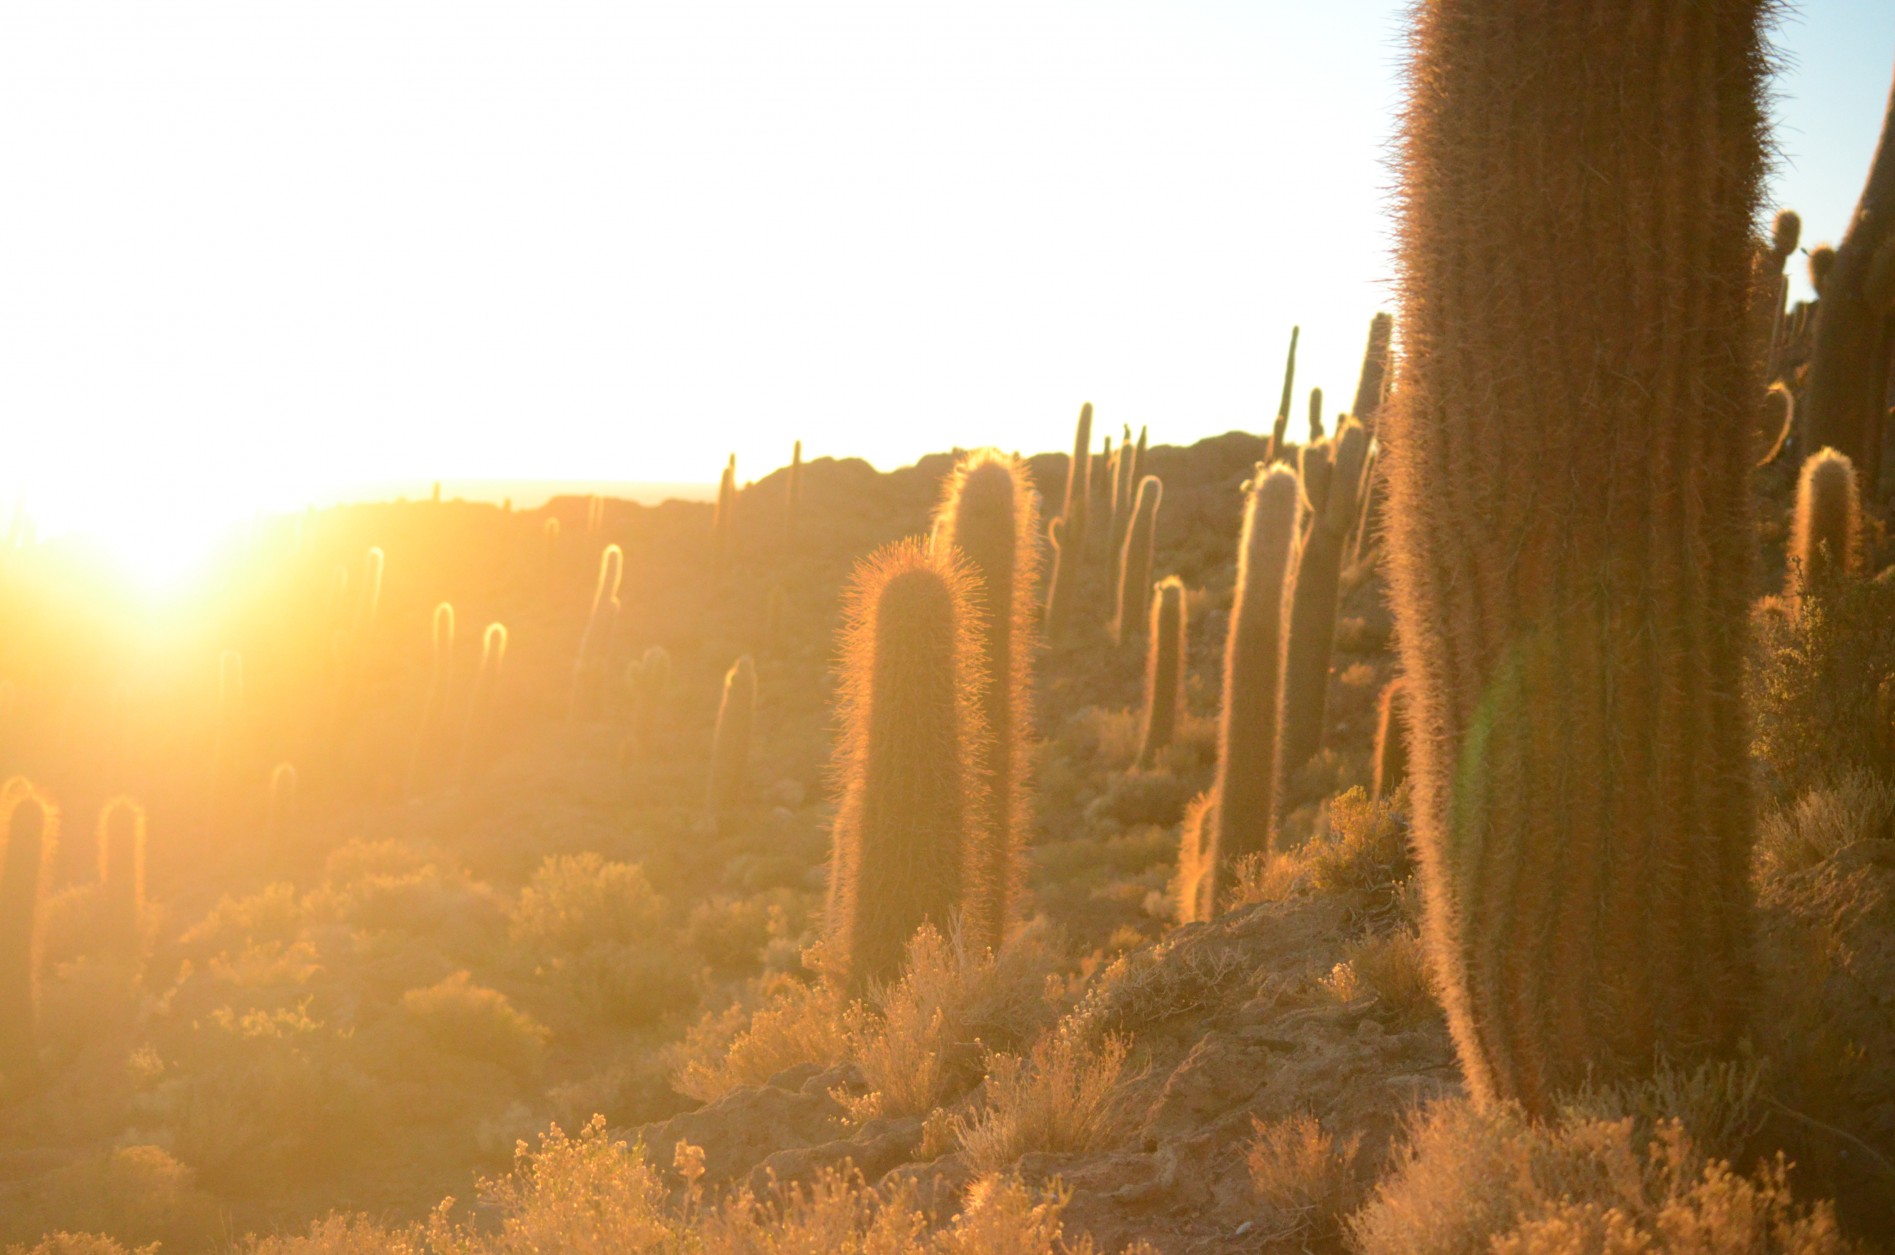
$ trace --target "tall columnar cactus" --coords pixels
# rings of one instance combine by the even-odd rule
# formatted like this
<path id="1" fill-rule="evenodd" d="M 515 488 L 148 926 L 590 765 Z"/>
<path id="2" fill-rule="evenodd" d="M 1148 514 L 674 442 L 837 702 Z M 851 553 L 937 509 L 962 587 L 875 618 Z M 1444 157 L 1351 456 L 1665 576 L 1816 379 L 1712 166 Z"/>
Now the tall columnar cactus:
<path id="1" fill-rule="evenodd" d="M 10 1086 L 35 1083 L 40 1073 L 37 1021 L 37 980 L 40 902 L 48 882 L 57 842 L 58 810 L 24 778 L 15 777 L 0 790 L 0 834 L 5 846 L 0 851 L 0 1074 Z"/>
<path id="2" fill-rule="evenodd" d="M 1126 439 L 1121 441 L 1115 451 L 1112 447 L 1109 436 L 1107 442 L 1107 496 L 1109 519 L 1105 532 L 1109 553 L 1116 554 L 1128 521 L 1123 500 L 1124 477 L 1131 452 L 1128 427 Z"/>
<path id="3" fill-rule="evenodd" d="M 801 521 L 803 486 L 803 450 L 801 440 L 794 441 L 792 460 L 788 469 L 786 487 L 784 531 L 784 541 L 787 547 L 795 544 Z"/>
<path id="4" fill-rule="evenodd" d="M 1372 434 L 1376 428 L 1378 414 L 1388 394 L 1392 379 L 1391 363 L 1393 319 L 1387 312 L 1378 312 L 1372 317 L 1351 415 Z"/>
<path id="5" fill-rule="evenodd" d="M 1147 770 L 1156 764 L 1161 753 L 1170 746 L 1184 712 L 1184 676 L 1187 657 L 1187 634 L 1185 590 L 1179 577 L 1169 575 L 1155 587 L 1150 604 L 1150 642 L 1147 660 L 1145 705 L 1136 767 Z"/>
<path id="6" fill-rule="evenodd" d="M 976 575 L 969 563 L 911 540 L 886 547 L 858 565 L 845 600 L 840 685 L 841 732 L 835 773 L 840 786 L 830 873 L 829 928 L 837 974 L 847 988 L 858 991 L 898 975 L 909 939 L 924 922 L 945 930 L 975 888 L 985 809 L 976 758 L 985 737 L 978 691 L 985 664 L 981 654 Z"/>
<path id="7" fill-rule="evenodd" d="M 504 624 L 496 622 L 488 625 L 483 634 L 482 656 L 468 704 L 468 712 L 456 768 L 456 779 L 464 785 L 474 773 L 484 766 L 491 751 L 490 741 L 494 719 L 494 711 L 508 644 L 508 631 Z"/>
<path id="8" fill-rule="evenodd" d="M 1260 466 L 1246 489 L 1234 597 L 1225 649 L 1218 763 L 1209 828 L 1203 842 L 1206 885 L 1203 908 L 1196 918 L 1209 918 L 1228 898 L 1236 865 L 1246 855 L 1270 852 L 1274 845 L 1275 791 L 1283 696 L 1286 593 L 1296 546 L 1299 503 L 1297 477 L 1286 465 Z"/>
<path id="9" fill-rule="evenodd" d="M 560 520 L 556 517 L 547 517 L 542 525 L 542 546 L 549 565 L 556 560 L 560 550 L 561 528 Z"/>
<path id="10" fill-rule="evenodd" d="M 604 499 L 599 493 L 588 496 L 586 526 L 587 537 L 594 538 L 600 535 L 603 529 L 604 511 Z"/>
<path id="11" fill-rule="evenodd" d="M 631 692 L 631 741 L 637 756 L 642 759 L 649 759 L 659 747 L 670 694 L 672 669 L 669 653 L 662 646 L 651 646 L 641 658 L 628 667 L 627 677 Z"/>
<path id="12" fill-rule="evenodd" d="M 726 830 L 741 801 L 749 763 L 756 702 L 756 675 L 752 658 L 746 655 L 739 658 L 726 674 L 713 741 L 707 810 L 712 826 L 720 831 Z"/>
<path id="13" fill-rule="evenodd" d="M 1300 326 L 1293 326 L 1288 351 L 1280 400 L 1277 410 L 1266 460 L 1272 462 L 1286 459 L 1288 447 L 1287 430 L 1293 403 L 1297 345 L 1300 334 Z"/>
<path id="14" fill-rule="evenodd" d="M 1124 481 L 1124 489 L 1126 497 L 1126 516 L 1128 520 L 1133 506 L 1136 486 L 1144 472 L 1147 453 L 1148 426 L 1141 426 Z"/>
<path id="15" fill-rule="evenodd" d="M 1408 760 L 1405 737 L 1408 720 L 1407 705 L 1407 687 L 1404 678 L 1398 675 L 1385 685 L 1378 701 L 1378 718 L 1373 751 L 1371 795 L 1378 800 L 1393 794 L 1407 777 Z"/>
<path id="16" fill-rule="evenodd" d="M 1892 86 L 1882 129 L 1867 180 L 1841 244 L 1830 255 L 1821 282 L 1804 406 L 1811 448 L 1831 447 L 1851 459 L 1872 499 L 1878 491 L 1882 437 L 1895 352 L 1895 90 Z M 1817 254 L 1812 252 L 1812 279 L 1816 277 Z"/>
<path id="17" fill-rule="evenodd" d="M 1323 390 L 1318 387 L 1310 390 L 1308 401 L 1308 444 L 1313 445 L 1325 439 L 1325 430 L 1322 417 L 1323 409 Z"/>
<path id="18" fill-rule="evenodd" d="M 1211 792 L 1197 794 L 1187 805 L 1181 824 L 1177 876 L 1174 886 L 1175 906 L 1178 922 L 1184 924 L 1208 921 L 1213 915 L 1209 899 L 1210 885 L 1209 866 L 1211 834 L 1209 829 L 1215 815 L 1215 800 Z"/>
<path id="19" fill-rule="evenodd" d="M 1355 522 L 1368 437 L 1360 425 L 1346 420 L 1333 441 L 1305 447 L 1301 459 L 1302 494 L 1309 513 L 1297 562 L 1290 613 L 1284 676 L 1284 706 L 1279 785 L 1282 789 L 1321 749 L 1338 605 L 1340 576 L 1350 531 Z"/>
<path id="20" fill-rule="evenodd" d="M 1136 639 L 1144 625 L 1150 589 L 1157 514 L 1162 501 L 1162 481 L 1147 475 L 1138 486 L 1130 524 L 1118 555 L 1118 580 L 1112 631 L 1114 642 L 1120 644 Z"/>
<path id="21" fill-rule="evenodd" d="M 1683 1065 L 1734 1043 L 1751 983 L 1746 874 L 1753 822 L 1742 683 L 1751 534 L 1746 518 L 1748 427 L 1763 382 L 1744 344 L 1752 231 L 1763 159 L 1766 0 L 1664 5 L 1647 0 L 1426 0 L 1418 9 L 1401 148 L 1402 385 L 1386 414 L 1388 556 L 1402 671 L 1407 675 L 1414 835 L 1424 894 L 1424 935 L 1470 1090 L 1546 1113 L 1564 1086 L 1640 1074 L 1661 1054 Z"/>
<path id="22" fill-rule="evenodd" d="M 1779 345 L 1784 330 L 1789 282 L 1784 268 L 1800 241 L 1801 219 L 1794 211 L 1785 209 L 1775 216 L 1770 240 L 1759 245 L 1754 255 L 1751 285 L 1751 343 L 1763 366 L 1763 378 L 1772 384 L 1782 377 Z"/>
<path id="23" fill-rule="evenodd" d="M 1793 597 L 1800 592 L 1818 590 L 1830 585 L 1839 576 L 1855 573 L 1861 562 L 1861 511 L 1859 487 L 1855 470 L 1848 458 L 1832 449 L 1823 449 L 1807 458 L 1799 476 L 1786 577 L 1786 594 Z"/>
<path id="24" fill-rule="evenodd" d="M 971 566 L 977 581 L 985 668 L 980 678 L 979 704 L 989 735 L 977 751 L 977 765 L 984 780 L 985 811 L 975 860 L 980 866 L 965 908 L 964 933 L 975 944 L 997 948 L 1017 913 L 1023 852 L 1030 825 L 1033 662 L 1037 644 L 1035 590 L 1038 574 L 1038 509 L 1028 469 L 1018 458 L 985 448 L 962 457 L 951 477 L 939 512 L 945 553 L 958 552 Z M 1130 451 L 1121 445 L 1120 458 Z"/>
<path id="25" fill-rule="evenodd" d="M 455 613 L 451 603 L 441 602 L 434 609 L 431 626 L 432 657 L 429 682 L 410 758 L 406 791 L 409 797 L 415 797 L 426 785 L 426 776 L 432 771 L 435 758 L 440 754 L 441 727 L 449 699 L 455 638 Z"/>
<path id="26" fill-rule="evenodd" d="M 104 908 L 104 940 L 108 948 L 122 954 L 135 953 L 139 946 L 144 900 L 147 818 L 144 808 L 126 796 L 109 800 L 101 809 L 96 837 L 98 869 Z"/>
<path id="27" fill-rule="evenodd" d="M 587 620 L 575 656 L 569 716 L 576 721 L 594 711 L 614 629 L 621 608 L 620 597 L 623 569 L 623 554 L 618 544 L 607 544 L 601 554 L 600 564 Z"/>
<path id="28" fill-rule="evenodd" d="M 280 845 L 295 817 L 297 809 L 298 773 L 294 765 L 284 761 L 273 769 L 270 779 L 265 828 L 265 840 L 272 845 Z"/>
<path id="29" fill-rule="evenodd" d="M 712 574 L 714 579 L 721 577 L 733 558 L 737 491 L 735 473 L 735 454 L 731 453 L 721 474 L 713 522 Z"/>
<path id="30" fill-rule="evenodd" d="M 1059 530 L 1051 535 L 1057 554 L 1047 603 L 1046 622 L 1049 635 L 1059 636 L 1067 633 L 1073 625 L 1089 515 L 1091 426 L 1093 414 L 1091 402 L 1083 404 L 1078 421 L 1061 512 L 1055 521 Z"/>

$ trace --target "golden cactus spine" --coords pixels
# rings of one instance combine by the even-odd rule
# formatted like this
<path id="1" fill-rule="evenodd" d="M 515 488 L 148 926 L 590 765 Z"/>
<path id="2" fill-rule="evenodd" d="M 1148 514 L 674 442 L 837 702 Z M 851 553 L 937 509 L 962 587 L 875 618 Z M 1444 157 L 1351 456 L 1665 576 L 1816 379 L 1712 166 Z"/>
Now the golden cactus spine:
<path id="1" fill-rule="evenodd" d="M 1279 788 L 1313 758 L 1321 748 L 1339 597 L 1340 577 L 1350 531 L 1356 520 L 1368 438 L 1359 424 L 1345 420 L 1333 442 L 1314 443 L 1301 451 L 1302 498 L 1310 511 L 1297 558 L 1290 608 L 1284 675 L 1284 703 Z"/>
<path id="2" fill-rule="evenodd" d="M 857 990 L 898 975 L 909 940 L 924 922 L 946 930 L 968 896 L 985 810 L 976 762 L 984 737 L 978 692 L 983 671 L 975 573 L 967 562 L 909 539 L 886 547 L 858 565 L 845 599 L 839 700 L 841 727 L 836 776 L 840 786 L 830 873 L 830 930 L 838 976 L 847 988 Z"/>
<path id="3" fill-rule="evenodd" d="M 608 544 L 602 552 L 591 604 L 575 657 L 569 710 L 572 719 L 577 720 L 596 711 L 600 679 L 609 653 L 611 639 L 621 607 L 619 596 L 623 577 L 623 554 L 618 544 Z"/>
<path id="4" fill-rule="evenodd" d="M 14 777 L 0 791 L 0 879 L 0 1074 L 10 1086 L 33 1084 L 40 1076 L 38 1021 L 38 965 L 40 905 L 49 880 L 57 843 L 59 809 L 24 778 Z"/>
<path id="5" fill-rule="evenodd" d="M 1130 523 L 1118 556 L 1116 611 L 1111 625 L 1114 642 L 1120 644 L 1136 638 L 1143 627 L 1151 578 L 1157 514 L 1162 502 L 1163 483 L 1155 476 L 1146 476 L 1138 486 Z"/>
<path id="6" fill-rule="evenodd" d="M 440 730 L 449 696 L 455 640 L 455 613 L 451 603 L 441 602 L 435 607 L 431 622 L 431 643 L 432 649 L 430 677 L 410 759 L 406 791 L 408 797 L 415 797 L 426 785 L 426 776 L 432 771 L 434 759 L 440 752 Z"/>
<path id="7" fill-rule="evenodd" d="M 1378 714 L 1373 756 L 1371 793 L 1375 799 L 1383 799 L 1392 795 L 1406 779 L 1408 762 L 1405 736 L 1408 717 L 1405 679 L 1397 675 L 1385 685 L 1378 701 Z"/>
<path id="8" fill-rule="evenodd" d="M 1273 849 L 1286 623 L 1286 596 L 1295 550 L 1299 501 L 1296 475 L 1286 466 L 1260 466 L 1246 489 L 1235 590 L 1225 649 L 1218 759 L 1208 829 L 1202 840 L 1203 903 L 1192 918 L 1207 919 L 1228 900 L 1238 862 L 1249 854 L 1268 853 Z"/>
<path id="9" fill-rule="evenodd" d="M 98 873 L 104 907 L 104 942 L 109 949 L 122 954 L 135 953 L 139 947 L 144 907 L 147 817 L 143 807 L 130 798 L 118 796 L 101 807 L 96 837 Z"/>
<path id="10" fill-rule="evenodd" d="M 1143 770 L 1153 767 L 1172 742 L 1183 715 L 1187 635 L 1185 589 L 1177 576 L 1168 576 L 1155 587 L 1150 602 L 1150 639 L 1146 671 L 1146 695 L 1136 767 Z"/>
<path id="11" fill-rule="evenodd" d="M 1855 468 L 1848 457 L 1827 447 L 1807 458 L 1799 475 L 1786 576 L 1787 595 L 1826 588 L 1839 577 L 1855 573 L 1860 566 L 1862 520 L 1859 488 Z"/>
<path id="12" fill-rule="evenodd" d="M 727 828 L 742 799 L 748 769 L 754 723 L 757 685 L 753 659 L 745 654 L 726 673 L 713 740 L 707 809 L 712 827 L 721 831 Z"/>
<path id="13" fill-rule="evenodd" d="M 1399 156 L 1402 386 L 1386 414 L 1388 556 L 1402 669 L 1409 682 L 1412 819 L 1424 896 L 1424 936 L 1471 1092 L 1546 1114 L 1564 1087 L 1642 1073 L 1662 1054 L 1684 1065 L 1735 1043 L 1750 981 L 1746 874 L 1753 822 L 1743 683 L 1751 531 L 1746 518 L 1748 427 L 1762 384 L 1745 339 L 1751 240 L 1763 164 L 1764 0 L 1661 6 L 1638 0 L 1428 0 L 1418 11 Z"/>
<path id="14" fill-rule="evenodd" d="M 470 696 L 467 717 L 456 767 L 456 779 L 463 785 L 486 764 L 492 749 L 490 744 L 496 703 L 508 644 L 508 631 L 504 624 L 496 622 L 488 625 L 483 634 L 481 661 Z"/>
<path id="15" fill-rule="evenodd" d="M 1061 512 L 1049 527 L 1057 555 L 1050 584 L 1045 622 L 1049 636 L 1063 636 L 1069 632 L 1075 621 L 1077 599 L 1089 516 L 1091 431 L 1093 412 L 1091 402 L 1083 404 L 1077 424 Z"/>
<path id="16" fill-rule="evenodd" d="M 1033 662 L 1037 646 L 1035 589 L 1038 577 L 1038 510 L 1027 467 L 1018 458 L 988 448 L 963 456 L 950 479 L 939 514 L 946 553 L 958 552 L 971 566 L 978 583 L 985 668 L 980 679 L 980 708 L 989 735 L 979 748 L 977 765 L 984 780 L 985 815 L 975 856 L 979 866 L 964 914 L 964 934 L 978 945 L 997 948 L 1018 912 L 1023 852 L 1031 820 Z"/>

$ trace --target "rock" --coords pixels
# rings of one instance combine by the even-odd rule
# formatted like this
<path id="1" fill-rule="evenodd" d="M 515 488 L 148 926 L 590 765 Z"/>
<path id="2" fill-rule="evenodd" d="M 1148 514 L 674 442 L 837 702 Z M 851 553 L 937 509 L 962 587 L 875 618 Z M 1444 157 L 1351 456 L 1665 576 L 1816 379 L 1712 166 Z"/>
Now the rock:
<path id="1" fill-rule="evenodd" d="M 660 1124 L 644 1126 L 637 1131 L 659 1165 L 668 1165 L 673 1148 L 680 1139 L 704 1148 L 707 1185 L 716 1185 L 748 1174 L 757 1165 L 785 1148 L 805 1147 L 832 1140 L 844 1110 L 824 1092 L 791 1091 L 768 1085 L 741 1088 L 705 1107 L 677 1116 Z"/>

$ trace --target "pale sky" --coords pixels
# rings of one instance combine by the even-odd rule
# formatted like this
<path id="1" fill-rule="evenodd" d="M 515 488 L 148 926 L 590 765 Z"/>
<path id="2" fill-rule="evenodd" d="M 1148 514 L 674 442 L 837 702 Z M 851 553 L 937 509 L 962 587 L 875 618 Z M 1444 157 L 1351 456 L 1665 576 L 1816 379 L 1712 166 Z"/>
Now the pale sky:
<path id="1" fill-rule="evenodd" d="M 145 533 L 392 483 L 423 491 L 428 480 L 710 480 L 733 449 L 745 480 L 780 465 L 799 436 L 811 455 L 859 455 L 887 469 L 949 445 L 1063 449 L 1081 400 L 1095 402 L 1101 433 L 1148 423 L 1158 443 L 1268 426 L 1290 325 L 1304 327 L 1299 381 L 1347 404 L 1370 314 L 1386 305 L 1388 166 L 1403 6 L 1376 0 L 1221 3 L 1018 0 L 631 3 L 51 0 L 0 6 L 0 422 L 8 434 L 0 481 L 22 478 L 45 527 L 80 519 Z M 1809 0 L 1782 25 L 1779 200 L 1804 211 L 1807 242 L 1837 237 L 1860 187 L 1895 63 L 1895 5 L 1882 0 Z"/>

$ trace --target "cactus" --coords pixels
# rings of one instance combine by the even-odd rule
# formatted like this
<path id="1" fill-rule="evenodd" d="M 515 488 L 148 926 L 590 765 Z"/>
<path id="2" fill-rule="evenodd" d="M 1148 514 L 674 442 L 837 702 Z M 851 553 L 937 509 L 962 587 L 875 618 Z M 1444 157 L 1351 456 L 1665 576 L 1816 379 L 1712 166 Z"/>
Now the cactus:
<path id="1" fill-rule="evenodd" d="M 1804 403 L 1810 448 L 1832 447 L 1853 462 L 1867 495 L 1878 500 L 1881 447 L 1895 352 L 1895 291 L 1890 291 L 1888 271 L 1895 254 L 1895 89 L 1892 85 L 1879 138 L 1866 181 L 1840 246 L 1832 250 L 1811 252 L 1811 274 L 1819 296 Z"/>
<path id="2" fill-rule="evenodd" d="M 780 582 L 771 586 L 767 595 L 762 627 L 762 646 L 773 653 L 782 649 L 786 615 L 786 590 Z"/>
<path id="3" fill-rule="evenodd" d="M 58 808 L 23 778 L 15 777 L 0 790 L 0 833 L 4 834 L 4 848 L 0 850 L 0 1073 L 11 1086 L 33 1084 L 39 1077 L 37 1014 L 37 980 L 40 902 L 48 883 L 57 843 Z"/>
<path id="4" fill-rule="evenodd" d="M 792 460 L 788 469 L 786 487 L 784 533 L 783 539 L 786 546 L 794 546 L 801 522 L 803 481 L 803 449 L 801 440 L 794 441 Z"/>
<path id="5" fill-rule="evenodd" d="M 1349 533 L 1357 518 L 1362 473 L 1368 442 L 1364 429 L 1351 420 L 1343 423 L 1334 441 L 1311 445 L 1301 452 L 1302 490 L 1309 514 L 1297 560 L 1291 604 L 1284 672 L 1284 704 L 1279 781 L 1279 802 L 1293 776 L 1321 750 L 1341 576 Z"/>
<path id="6" fill-rule="evenodd" d="M 1091 402 L 1083 404 L 1078 420 L 1061 513 L 1054 521 L 1058 528 L 1052 539 L 1057 555 L 1049 588 L 1046 619 L 1048 635 L 1065 636 L 1073 625 L 1089 514 L 1091 428 L 1093 414 Z"/>
<path id="7" fill-rule="evenodd" d="M 280 845 L 290 824 L 294 822 L 297 808 L 298 772 L 292 764 L 285 762 L 277 765 L 271 773 L 266 816 L 265 838 L 272 845 Z"/>
<path id="8" fill-rule="evenodd" d="M 1384 686 L 1378 702 L 1378 718 L 1373 750 L 1372 797 L 1378 800 L 1391 796 L 1407 777 L 1406 727 L 1408 722 L 1406 682 L 1399 674 Z"/>
<path id="9" fill-rule="evenodd" d="M 707 810 L 712 829 L 725 831 L 742 798 L 750 753 L 756 701 L 756 675 L 752 658 L 747 655 L 739 658 L 726 674 L 713 741 Z"/>
<path id="10" fill-rule="evenodd" d="M 588 538 L 596 538 L 602 533 L 605 509 L 605 502 L 600 494 L 591 494 L 588 498 L 585 530 Z"/>
<path id="11" fill-rule="evenodd" d="M 455 639 L 455 614 L 451 603 L 441 602 L 434 609 L 431 627 L 432 658 L 429 682 L 409 764 L 406 792 L 412 799 L 423 788 L 431 757 L 439 752 L 438 733 L 448 699 Z"/>
<path id="12" fill-rule="evenodd" d="M 1310 390 L 1308 405 L 1308 444 L 1314 445 L 1322 441 L 1326 436 L 1322 418 L 1323 402 L 1323 390 L 1318 387 Z"/>
<path id="13" fill-rule="evenodd" d="M 1126 517 L 1129 521 L 1134 501 L 1135 488 L 1143 471 L 1147 453 L 1148 427 L 1142 424 L 1127 470 L 1124 483 L 1124 490 L 1126 498 Z"/>
<path id="14" fill-rule="evenodd" d="M 98 870 L 104 909 L 104 940 L 107 947 L 121 954 L 134 954 L 139 948 L 144 901 L 147 819 L 144 809 L 129 797 L 116 797 L 101 808 L 96 835 Z"/>
<path id="15" fill-rule="evenodd" d="M 548 516 L 542 524 L 542 542 L 546 558 L 550 561 L 556 558 L 560 549 L 561 526 L 559 518 Z"/>
<path id="16" fill-rule="evenodd" d="M 640 758 L 649 758 L 657 748 L 669 694 L 672 668 L 669 653 L 660 646 L 651 646 L 639 661 L 628 668 L 628 681 L 632 689 L 631 738 L 637 754 Z"/>
<path id="17" fill-rule="evenodd" d="M 1764 389 L 1745 338 L 1752 237 L 1763 158 L 1766 0 L 1707 5 L 1549 0 L 1429 0 L 1419 7 L 1399 154 L 1402 387 L 1384 416 L 1386 556 L 1408 703 L 1413 836 L 1423 891 L 1424 938 L 1471 1094 L 1546 1115 L 1567 1086 L 1647 1075 L 1659 1055 L 1685 1067 L 1736 1042 L 1751 978 L 1747 876 L 1753 821 L 1743 669 L 1752 532 L 1746 518 L 1752 408 Z"/>
<path id="18" fill-rule="evenodd" d="M 947 930 L 969 891 L 985 808 L 975 761 L 984 737 L 978 685 L 984 669 L 975 604 L 978 577 L 968 563 L 910 540 L 887 546 L 857 566 L 845 599 L 839 700 L 841 729 L 836 775 L 840 787 L 830 874 L 829 928 L 838 979 L 857 992 L 898 974 L 908 942 L 924 922 Z"/>
<path id="19" fill-rule="evenodd" d="M 600 678 L 609 652 L 611 636 L 620 610 L 619 595 L 622 581 L 623 555 L 618 544 L 609 544 L 602 550 L 598 574 L 587 620 L 575 657 L 569 714 L 575 721 L 595 710 Z"/>
<path id="20" fill-rule="evenodd" d="M 713 521 L 712 575 L 714 580 L 722 577 L 733 555 L 737 492 L 735 474 L 736 455 L 732 452 L 721 474 Z"/>
<path id="21" fill-rule="evenodd" d="M 980 678 L 979 704 L 989 736 L 978 749 L 977 765 L 983 778 L 986 812 L 980 830 L 983 846 L 974 853 L 980 868 L 965 910 L 964 935 L 975 944 L 997 949 L 1017 912 L 1023 852 L 1030 825 L 1033 661 L 1036 643 L 1034 591 L 1038 573 L 1038 509 L 1027 467 L 1018 458 L 985 448 L 962 457 L 949 481 L 939 512 L 946 554 L 957 552 L 973 567 L 983 614 L 981 637 L 986 667 Z"/>
<path id="22" fill-rule="evenodd" d="M 1155 766 L 1161 753 L 1169 747 L 1183 715 L 1187 632 L 1184 586 L 1177 576 L 1170 576 L 1157 584 L 1150 602 L 1150 641 L 1146 672 L 1146 695 L 1136 767 L 1142 770 Z"/>
<path id="23" fill-rule="evenodd" d="M 1350 415 L 1372 435 L 1375 431 L 1379 412 L 1388 395 L 1392 379 L 1391 362 L 1393 319 L 1387 312 L 1378 312 L 1372 317 L 1360 375 Z"/>
<path id="24" fill-rule="evenodd" d="M 1259 464 L 1254 478 L 1246 486 L 1235 589 L 1225 651 L 1214 810 L 1203 843 L 1205 889 L 1203 910 L 1194 918 L 1207 919 L 1227 901 L 1235 866 L 1244 856 L 1273 850 L 1278 742 L 1282 719 L 1286 592 L 1297 540 L 1298 490 L 1296 475 L 1287 467 Z"/>
<path id="25" fill-rule="evenodd" d="M 432 504 L 439 505 L 442 500 L 442 488 L 440 480 L 435 480 L 432 484 L 430 498 Z"/>
<path id="26" fill-rule="evenodd" d="M 456 770 L 456 780 L 465 785 L 471 773 L 484 765 L 489 747 L 483 744 L 489 734 L 508 643 L 508 631 L 504 624 L 496 622 L 488 625 L 483 634 L 482 657 L 470 698 Z"/>
<path id="27" fill-rule="evenodd" d="M 1293 403 L 1297 345 L 1300 334 L 1300 326 L 1293 326 L 1289 346 L 1281 395 L 1265 460 L 1269 463 L 1287 459 L 1287 428 Z"/>
<path id="28" fill-rule="evenodd" d="M 1162 500 L 1162 481 L 1147 475 L 1138 487 L 1131 520 L 1118 556 L 1118 581 L 1112 630 L 1114 644 L 1120 644 L 1135 639 L 1143 626 L 1151 577 L 1157 513 Z"/>
<path id="29" fill-rule="evenodd" d="M 1840 577 L 1856 573 L 1860 565 L 1862 520 L 1859 489 L 1855 469 L 1847 457 L 1827 447 L 1810 456 L 1803 465 L 1798 482 L 1785 591 L 1788 598 L 1827 587 Z"/>
<path id="30" fill-rule="evenodd" d="M 1788 259 L 1796 250 L 1800 238 L 1801 218 L 1792 210 L 1782 210 L 1774 218 L 1770 241 L 1759 244 L 1754 256 L 1751 283 L 1751 334 L 1754 347 L 1763 366 L 1763 378 L 1769 384 L 1782 378 L 1782 344 L 1786 323 L 1789 282 L 1784 272 Z M 1767 436 L 1776 434 L 1772 428 L 1766 432 Z"/>
<path id="31" fill-rule="evenodd" d="M 1207 897 L 1208 888 L 1210 825 L 1214 820 L 1215 806 L 1213 794 L 1207 792 L 1196 795 L 1187 805 L 1181 825 L 1177 876 L 1174 886 L 1175 907 L 1179 924 L 1207 922 L 1212 916 Z"/>

